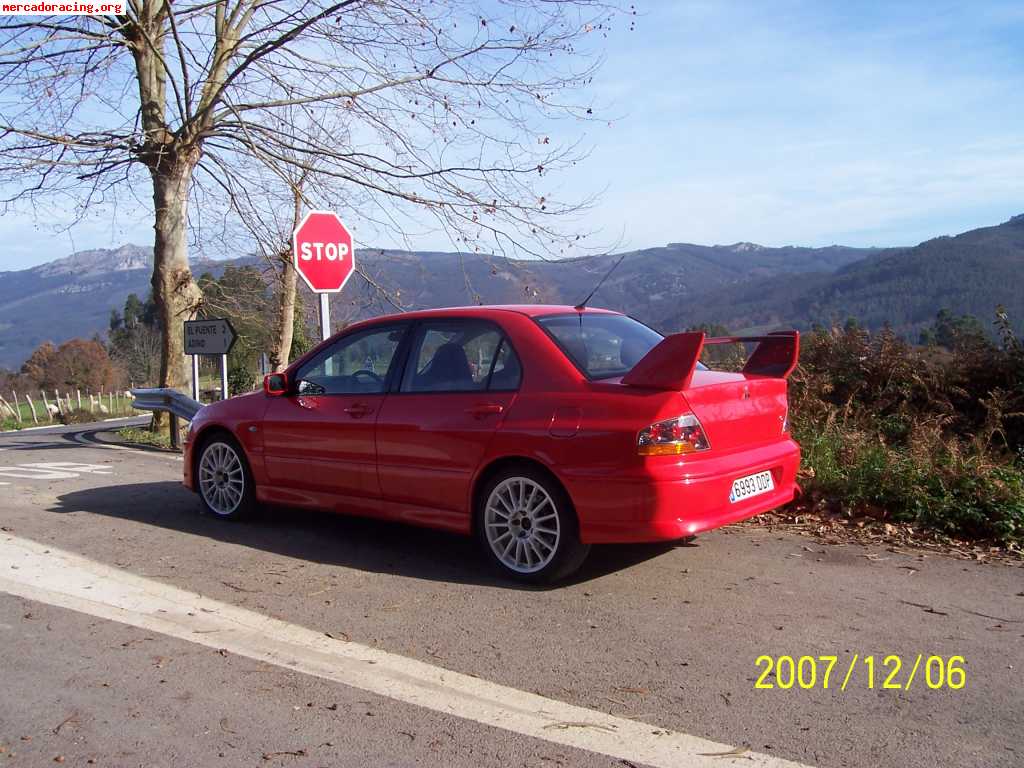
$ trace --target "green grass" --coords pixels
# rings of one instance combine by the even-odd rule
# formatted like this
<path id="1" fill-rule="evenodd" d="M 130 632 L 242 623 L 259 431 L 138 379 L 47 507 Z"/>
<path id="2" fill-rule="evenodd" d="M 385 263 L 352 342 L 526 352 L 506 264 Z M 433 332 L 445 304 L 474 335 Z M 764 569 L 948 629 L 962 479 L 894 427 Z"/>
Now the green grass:
<path id="1" fill-rule="evenodd" d="M 959 445 L 936 435 L 933 440 L 920 436 L 908 445 L 887 445 L 881 436 L 834 424 L 798 421 L 794 426 L 803 451 L 802 488 L 812 499 L 822 499 L 831 507 L 849 515 L 863 514 L 911 523 L 956 538 L 989 540 L 1005 546 L 1024 547 L 1024 461 L 996 460 L 989 453 L 969 445 Z"/>
<path id="2" fill-rule="evenodd" d="M 16 430 L 28 427 L 63 423 L 60 416 L 50 417 L 38 392 L 33 395 L 36 419 L 33 419 L 32 410 L 26 401 L 23 393 L 18 393 L 18 411 L 21 417 L 20 421 L 15 417 L 8 416 L 0 419 L 0 430 Z M 127 398 L 123 395 L 115 395 L 112 410 L 108 393 L 102 396 L 103 405 L 109 410 L 104 414 L 97 405 L 91 413 L 93 421 L 124 416 L 139 415 L 131 406 L 131 398 Z M 90 413 L 88 396 L 83 392 L 82 404 L 84 412 Z M 1 394 L 12 409 L 14 406 L 13 393 Z M 71 396 L 72 411 L 78 411 L 77 397 Z M 48 393 L 48 403 L 54 404 L 53 396 Z M 66 402 L 62 394 L 62 402 Z"/>
<path id="3" fill-rule="evenodd" d="M 125 427 L 117 430 L 117 434 L 128 443 L 170 449 L 170 440 L 168 432 L 155 433 L 145 428 L 129 427 Z"/>

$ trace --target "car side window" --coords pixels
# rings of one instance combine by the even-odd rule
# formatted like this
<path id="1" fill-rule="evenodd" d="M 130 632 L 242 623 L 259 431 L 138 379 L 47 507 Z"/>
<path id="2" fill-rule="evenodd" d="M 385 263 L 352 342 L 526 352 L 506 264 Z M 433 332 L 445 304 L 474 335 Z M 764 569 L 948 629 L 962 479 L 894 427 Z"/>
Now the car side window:
<path id="1" fill-rule="evenodd" d="M 518 389 L 521 381 L 521 366 L 517 356 L 506 338 L 500 345 L 493 368 L 488 389 L 494 391 L 513 391 Z"/>
<path id="2" fill-rule="evenodd" d="M 369 329 L 344 337 L 315 358 L 302 366 L 296 373 L 296 387 L 298 395 L 342 394 L 372 394 L 385 392 L 388 373 L 405 331 L 404 327 L 389 326 L 385 328 Z"/>
<path id="3" fill-rule="evenodd" d="M 488 323 L 472 321 L 438 321 L 421 324 L 413 342 L 410 357 L 401 387 L 401 392 L 459 392 L 482 391 L 487 389 L 492 373 L 500 364 L 502 371 L 518 369 L 518 361 L 511 363 L 514 353 L 498 328 Z"/>

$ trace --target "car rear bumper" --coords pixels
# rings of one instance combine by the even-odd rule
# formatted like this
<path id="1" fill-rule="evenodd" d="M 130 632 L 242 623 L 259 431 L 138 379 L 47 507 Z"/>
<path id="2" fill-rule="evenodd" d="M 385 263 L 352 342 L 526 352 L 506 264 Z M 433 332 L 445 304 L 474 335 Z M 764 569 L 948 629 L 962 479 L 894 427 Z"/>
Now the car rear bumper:
<path id="1" fill-rule="evenodd" d="M 633 475 L 570 484 L 570 491 L 580 519 L 581 537 L 585 543 L 633 543 L 675 540 L 755 516 L 790 502 L 796 494 L 796 476 L 800 459 L 800 448 L 793 440 L 785 440 L 723 455 L 648 463 Z M 738 502 L 730 502 L 733 480 L 765 470 L 772 471 L 773 491 Z"/>

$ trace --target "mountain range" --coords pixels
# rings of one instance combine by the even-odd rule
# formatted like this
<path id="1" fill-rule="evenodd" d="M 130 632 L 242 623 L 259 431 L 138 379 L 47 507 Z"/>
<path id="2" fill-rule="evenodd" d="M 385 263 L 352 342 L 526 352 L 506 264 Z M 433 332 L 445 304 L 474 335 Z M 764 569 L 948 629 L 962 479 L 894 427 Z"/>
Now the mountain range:
<path id="1" fill-rule="evenodd" d="M 868 329 L 888 324 L 913 341 L 941 308 L 975 315 L 987 323 L 997 304 L 1005 305 L 1018 328 L 1024 327 L 1024 218 L 1024 214 L 999 225 L 930 240 L 910 248 L 768 247 L 746 242 L 709 246 L 680 243 L 628 252 L 589 303 L 624 311 L 665 332 L 703 324 L 720 324 L 735 332 L 790 326 L 804 329 L 856 317 Z M 152 249 L 126 244 L 118 248 L 83 251 L 27 270 L 0 272 L 0 367 L 17 368 L 39 343 L 104 333 L 112 309 L 120 309 L 129 293 L 148 294 Z M 591 256 L 556 261 L 518 260 L 476 254 L 365 249 L 356 254 L 362 270 L 409 308 L 486 303 L 575 303 L 583 299 L 623 254 Z M 369 290 L 357 276 L 334 302 L 345 320 L 385 310 L 380 302 L 345 301 Z M 255 257 L 216 261 L 193 258 L 193 273 L 221 273 L 228 265 L 260 264 Z"/>

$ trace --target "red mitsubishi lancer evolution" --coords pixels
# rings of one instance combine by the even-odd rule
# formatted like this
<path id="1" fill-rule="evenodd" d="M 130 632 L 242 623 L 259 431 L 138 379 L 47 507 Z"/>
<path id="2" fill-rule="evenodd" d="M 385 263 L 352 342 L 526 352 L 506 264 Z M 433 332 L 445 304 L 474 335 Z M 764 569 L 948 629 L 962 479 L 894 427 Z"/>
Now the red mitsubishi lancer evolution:
<path id="1" fill-rule="evenodd" d="M 261 502 L 397 520 L 476 536 L 486 557 L 510 578 L 534 583 L 555 581 L 579 568 L 592 544 L 677 540 L 785 505 L 794 495 L 800 448 L 789 435 L 786 379 L 797 363 L 799 338 L 795 331 L 740 338 L 706 339 L 702 332 L 664 336 L 626 315 L 600 309 L 529 305 L 438 309 L 377 318 L 350 326 L 293 363 L 285 372 L 266 376 L 263 390 L 205 406 L 192 422 L 185 453 L 184 483 L 199 494 L 204 509 L 223 518 L 241 518 Z M 713 371 L 698 362 L 705 343 L 758 342 L 741 373 Z"/>

